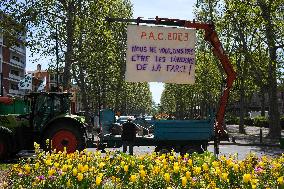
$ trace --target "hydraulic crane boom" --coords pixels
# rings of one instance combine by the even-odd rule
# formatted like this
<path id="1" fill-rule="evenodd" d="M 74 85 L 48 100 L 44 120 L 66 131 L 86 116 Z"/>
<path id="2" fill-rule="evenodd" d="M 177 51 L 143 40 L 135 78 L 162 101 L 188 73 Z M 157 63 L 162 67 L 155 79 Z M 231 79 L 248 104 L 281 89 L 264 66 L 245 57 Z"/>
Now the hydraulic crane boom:
<path id="1" fill-rule="evenodd" d="M 185 27 L 186 28 L 201 29 L 205 30 L 205 40 L 209 42 L 212 46 L 214 55 L 219 59 L 225 72 L 227 76 L 226 81 L 226 86 L 222 94 L 216 116 L 215 132 L 218 137 L 223 137 L 221 136 L 227 135 L 223 125 L 226 106 L 228 101 L 230 90 L 236 77 L 236 73 L 233 68 L 230 62 L 228 57 L 225 53 L 221 43 L 215 30 L 214 23 L 201 23 L 193 21 L 193 22 L 185 20 L 174 19 L 162 18 L 157 17 L 154 19 L 142 19 L 139 17 L 136 19 L 129 19 L 111 18 L 107 18 L 107 21 L 111 22 L 115 21 L 122 22 L 135 22 L 138 26 L 140 22 L 141 23 L 160 25 L 175 26 Z"/>

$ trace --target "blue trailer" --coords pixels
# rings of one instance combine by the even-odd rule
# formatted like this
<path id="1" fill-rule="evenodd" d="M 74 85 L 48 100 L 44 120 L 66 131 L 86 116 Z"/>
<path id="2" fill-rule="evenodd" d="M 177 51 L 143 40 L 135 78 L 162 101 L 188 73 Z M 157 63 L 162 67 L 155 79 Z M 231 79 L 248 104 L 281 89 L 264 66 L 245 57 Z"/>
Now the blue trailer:
<path id="1" fill-rule="evenodd" d="M 154 131 L 152 134 L 142 135 L 144 134 L 137 135 L 136 139 L 134 143 L 135 146 L 156 146 L 155 151 L 164 153 L 169 152 L 173 150 L 182 154 L 196 152 L 200 153 L 207 149 L 208 142 L 214 140 L 214 122 L 215 118 L 211 112 L 207 119 L 199 120 L 155 120 L 153 123 L 154 127 Z M 112 148 L 121 147 L 122 145 L 121 135 L 112 134 L 109 128 L 119 125 L 114 121 L 115 117 L 114 112 L 108 109 L 109 110 L 101 110 L 100 117 L 101 132 L 99 135 L 98 147 L 102 150 L 105 148 Z"/>

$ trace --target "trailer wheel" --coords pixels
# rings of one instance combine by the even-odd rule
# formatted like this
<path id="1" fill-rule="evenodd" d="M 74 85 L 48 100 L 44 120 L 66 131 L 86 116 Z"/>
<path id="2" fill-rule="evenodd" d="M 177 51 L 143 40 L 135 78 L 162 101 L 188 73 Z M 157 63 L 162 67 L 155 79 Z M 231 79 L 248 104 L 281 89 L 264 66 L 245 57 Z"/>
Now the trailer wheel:
<path id="1" fill-rule="evenodd" d="M 204 152 L 202 148 L 201 149 L 201 145 L 196 144 L 194 145 L 187 145 L 183 147 L 182 148 L 180 153 L 182 156 L 186 154 L 190 154 L 195 153 L 193 152 L 199 153 L 199 154 Z"/>
<path id="2" fill-rule="evenodd" d="M 11 149 L 10 142 L 9 138 L 10 138 L 8 133 L 4 130 L 0 128 L 0 161 L 7 159 L 10 157 Z"/>
<path id="3" fill-rule="evenodd" d="M 56 149 L 58 151 L 64 151 L 65 146 L 68 153 L 72 153 L 76 151 L 77 150 L 83 150 L 86 146 L 85 140 L 84 133 L 80 131 L 80 130 L 76 125 L 68 123 L 60 122 L 58 123 L 53 124 L 45 130 L 45 133 L 43 138 L 43 142 L 44 146 L 46 146 L 45 142 L 48 138 L 51 142 L 51 147 L 52 149 Z M 46 149 L 48 148 L 47 146 Z"/>

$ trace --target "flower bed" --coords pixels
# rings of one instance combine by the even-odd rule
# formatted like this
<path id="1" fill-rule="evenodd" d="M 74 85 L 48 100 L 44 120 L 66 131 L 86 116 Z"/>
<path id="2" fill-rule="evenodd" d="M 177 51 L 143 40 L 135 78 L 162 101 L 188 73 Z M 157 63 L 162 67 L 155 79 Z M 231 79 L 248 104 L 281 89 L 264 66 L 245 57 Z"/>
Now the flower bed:
<path id="1" fill-rule="evenodd" d="M 122 153 L 108 152 L 103 155 L 99 152 L 91 152 L 85 151 L 68 154 L 65 152 L 59 152 L 45 153 L 39 151 L 39 147 L 36 143 L 36 157 L 33 159 L 22 160 L 19 164 L 14 165 L 9 175 L 9 185 L 13 188 L 154 188 L 215 188 L 284 188 L 284 183 L 283 179 L 284 171 L 284 154 L 276 158 L 270 158 L 265 156 L 258 158 L 250 153 L 245 160 L 238 160 L 236 156 L 215 158 L 212 153 L 196 154 L 181 156 L 174 153 L 160 155 L 154 154 L 135 156 L 130 156 Z"/>

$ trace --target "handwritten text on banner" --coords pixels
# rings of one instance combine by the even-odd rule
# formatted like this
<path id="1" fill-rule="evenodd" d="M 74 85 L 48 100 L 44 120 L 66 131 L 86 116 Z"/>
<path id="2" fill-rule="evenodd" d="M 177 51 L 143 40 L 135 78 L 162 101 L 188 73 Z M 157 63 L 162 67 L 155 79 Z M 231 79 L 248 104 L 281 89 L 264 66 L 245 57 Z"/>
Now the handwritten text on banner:
<path id="1" fill-rule="evenodd" d="M 126 76 L 126 81 L 135 82 L 161 82 L 168 83 L 189 84 L 193 84 L 195 80 L 195 50 L 196 32 L 192 29 L 187 29 L 163 27 L 157 27 L 129 25 L 127 29 L 127 53 Z"/>

